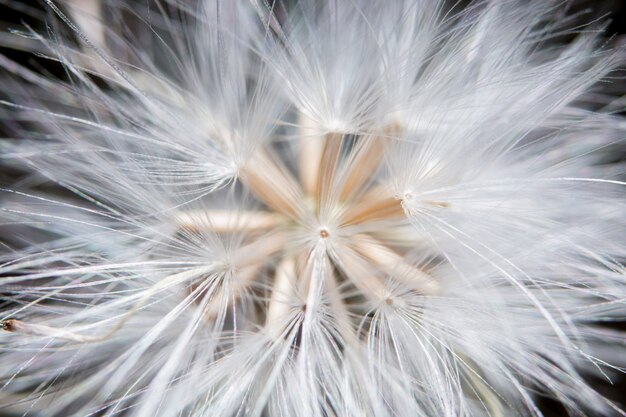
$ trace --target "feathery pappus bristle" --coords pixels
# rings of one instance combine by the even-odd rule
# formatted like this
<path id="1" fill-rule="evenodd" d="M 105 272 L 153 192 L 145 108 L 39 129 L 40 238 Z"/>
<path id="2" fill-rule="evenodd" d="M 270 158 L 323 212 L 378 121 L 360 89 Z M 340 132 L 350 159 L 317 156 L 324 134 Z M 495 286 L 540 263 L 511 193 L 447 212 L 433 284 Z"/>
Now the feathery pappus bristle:
<path id="1" fill-rule="evenodd" d="M 23 50 L 61 70 L 59 74 L 0 55 L 0 122 L 6 137 L 0 141 L 1 165 L 21 177 L 0 188 L 0 410 L 24 416 L 411 417 L 542 417 L 538 398 L 556 398 L 571 415 L 625 415 L 590 385 L 592 376 L 614 381 L 626 367 L 625 334 L 606 323 L 626 320 L 626 165 L 613 155 L 626 144 L 626 121 L 615 75 L 624 61 L 624 49 L 605 35 L 603 23 L 578 24 L 580 17 L 561 1 L 471 1 L 465 6 L 443 0 L 304 0 L 279 2 L 212 0 L 43 0 L 42 8 L 10 0 L 0 1 L 45 24 L 45 31 L 28 22 L 0 39 L 3 50 Z"/>

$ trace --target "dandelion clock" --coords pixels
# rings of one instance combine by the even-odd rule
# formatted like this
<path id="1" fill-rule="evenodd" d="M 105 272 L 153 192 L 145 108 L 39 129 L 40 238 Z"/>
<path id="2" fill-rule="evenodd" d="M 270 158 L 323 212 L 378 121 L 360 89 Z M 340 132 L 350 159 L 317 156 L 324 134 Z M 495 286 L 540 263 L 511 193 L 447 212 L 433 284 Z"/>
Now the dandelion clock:
<path id="1" fill-rule="evenodd" d="M 624 321 L 626 310 L 626 184 L 622 159 L 626 130 L 619 90 L 625 53 L 601 19 L 587 19 L 569 1 L 473 1 L 462 4 L 440 0 L 305 0 L 277 3 L 254 0 L 108 0 L 20 2 L 0 1 L 22 17 L 0 36 L 0 100 L 2 185 L 0 201 L 0 412 L 12 416 L 249 417 L 540 417 L 542 397 L 559 401 L 566 416 L 625 415 L 620 406 L 599 393 L 590 380 L 618 381 L 626 359 L 626 336 L 612 322 Z"/>

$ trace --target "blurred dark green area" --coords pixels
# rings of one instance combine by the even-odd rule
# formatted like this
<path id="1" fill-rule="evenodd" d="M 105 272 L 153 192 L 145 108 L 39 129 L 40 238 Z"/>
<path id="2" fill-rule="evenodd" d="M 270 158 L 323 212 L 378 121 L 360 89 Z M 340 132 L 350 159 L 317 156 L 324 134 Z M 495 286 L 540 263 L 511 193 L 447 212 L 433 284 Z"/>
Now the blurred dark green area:
<path id="1" fill-rule="evenodd" d="M 11 30 L 23 30 L 28 26 L 41 33 L 48 33 L 62 31 L 68 38 L 76 40 L 76 36 L 48 11 L 43 0 L 0 0 L 0 54 L 31 69 L 52 77 L 65 78 L 65 73 L 61 64 L 20 49 L 26 49 L 15 43 L 11 48 L 3 46 L 15 42 L 15 36 L 10 33 Z M 591 21 L 609 21 L 606 31 L 608 41 L 626 46 L 626 0 L 603 1 L 599 0 L 586 0 L 582 1 L 563 1 L 569 4 L 572 14 L 580 13 L 580 24 Z M 626 409 L 626 375 L 616 380 L 611 385 L 608 381 L 595 378 L 590 380 L 591 384 L 601 393 Z M 539 407 L 546 417 L 559 417 L 566 416 L 566 411 L 559 402 L 548 398 L 539 398 Z M 27 173 L 3 165 L 0 160 L 0 187 L 6 186 L 18 180 Z M 612 90 L 622 91 L 626 96 L 626 69 L 615 75 Z M 16 129 L 12 129 L 12 124 L 3 118 L 0 128 L 0 137 L 14 137 Z M 276 10 L 279 17 L 296 0 L 275 1 Z M 626 161 L 626 148 L 616 149 L 611 158 L 615 161 Z M 0 401 L 0 417 L 13 417 L 17 415 L 3 413 L 3 405 Z M 462 0 L 454 3 L 457 8 L 464 7 L 471 2 Z M 7 99 L 4 91 L 0 83 L 0 99 Z M 626 330 L 626 322 L 614 326 Z M 146 4 L 148 0 L 128 0 Z M 119 17 L 131 19 L 135 18 L 131 14 Z M 395 1 L 393 0 L 370 0 L 374 1 Z M 62 10 L 62 0 L 58 2 Z M 54 190 L 61 194 L 64 190 Z M 27 415 L 36 417 L 35 413 Z M 0 387 L 4 383 L 0 380 Z M 6 112 L 7 108 L 0 111 Z"/>

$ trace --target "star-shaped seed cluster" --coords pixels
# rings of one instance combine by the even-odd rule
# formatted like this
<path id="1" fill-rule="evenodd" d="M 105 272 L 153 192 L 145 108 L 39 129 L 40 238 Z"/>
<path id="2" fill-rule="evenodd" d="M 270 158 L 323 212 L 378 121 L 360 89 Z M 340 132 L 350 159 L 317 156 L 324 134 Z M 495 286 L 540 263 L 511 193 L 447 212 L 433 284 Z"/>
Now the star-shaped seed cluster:
<path id="1" fill-rule="evenodd" d="M 260 271 L 271 271 L 265 314 L 266 328 L 282 332 L 285 320 L 293 309 L 305 310 L 312 285 L 320 285 L 335 314 L 341 313 L 344 326 L 358 326 L 365 316 L 358 314 L 363 305 L 393 304 L 394 298 L 389 282 L 420 295 L 432 295 L 438 291 L 438 284 L 428 271 L 428 265 L 417 265 L 411 261 L 411 250 L 416 246 L 416 238 L 406 215 L 403 201 L 412 195 L 394 195 L 380 175 L 384 171 L 385 157 L 397 138 L 397 128 L 385 128 L 379 134 L 305 133 L 297 150 L 298 173 L 289 169 L 280 151 L 269 146 L 259 150 L 240 167 L 238 177 L 245 187 L 263 206 L 257 210 L 207 210 L 203 212 L 183 211 L 176 217 L 179 227 L 187 231 L 209 231 L 221 234 L 243 233 L 246 241 L 230 255 L 228 265 L 236 270 L 237 279 L 231 291 L 243 294 L 265 276 Z M 447 207 L 444 202 L 425 202 L 434 207 Z M 209 307 L 210 316 L 218 314 Z"/>

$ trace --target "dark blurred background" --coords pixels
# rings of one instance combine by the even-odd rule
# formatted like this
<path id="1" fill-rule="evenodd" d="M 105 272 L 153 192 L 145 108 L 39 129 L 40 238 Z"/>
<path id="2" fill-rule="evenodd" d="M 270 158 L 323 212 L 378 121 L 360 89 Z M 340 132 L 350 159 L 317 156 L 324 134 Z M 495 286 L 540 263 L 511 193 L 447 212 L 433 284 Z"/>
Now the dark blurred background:
<path id="1" fill-rule="evenodd" d="M 59 21 L 48 11 L 43 0 L 0 0 L 0 54 L 30 68 L 53 77 L 65 77 L 62 66 L 44 58 L 38 57 L 32 53 L 19 49 L 26 49 L 9 31 L 13 29 L 23 30 L 26 24 L 41 33 L 46 33 L 51 28 L 50 23 L 57 22 L 52 25 L 59 25 Z M 606 33 L 608 38 L 613 37 L 611 41 L 626 46 L 626 0 L 584 0 L 582 1 L 563 1 L 564 6 L 567 2 L 573 14 L 581 11 L 580 22 L 584 23 L 598 19 L 610 22 Z M 611 385 L 606 380 L 594 379 L 590 381 L 598 391 L 624 408 L 626 407 L 626 374 Z M 540 408 L 546 417 L 561 417 L 566 415 L 565 410 L 557 401 L 544 398 L 539 400 Z M 14 183 L 27 173 L 4 166 L 0 163 L 0 187 Z M 5 118 L 0 123 L 0 137 L 15 137 L 15 132 Z M 88 9 L 95 4 L 106 4 L 106 0 L 73 0 L 76 5 Z M 621 86 L 620 90 L 626 93 L 626 80 L 621 78 L 626 72 L 619 74 L 613 82 Z M 614 160 L 626 160 L 626 149 L 617 150 Z M 288 7 L 294 0 L 277 0 L 276 7 Z M 139 3 L 147 4 L 147 0 L 128 0 L 128 4 Z M 0 80 L 0 99 L 6 98 L 4 89 Z M 11 417 L 15 416 L 3 413 L 0 401 L 0 417 Z M 615 325 L 626 330 L 626 323 Z M 63 8 L 63 3 L 69 0 L 55 2 Z M 66 31 L 66 36 L 75 37 L 70 31 Z M 53 30 L 64 30 L 59 26 L 55 26 Z M 454 2 L 463 5 L 469 1 Z M 393 0 L 371 0 L 375 1 L 395 1 Z M 103 11 L 106 15 L 106 5 Z M 626 347 L 623 354 L 626 355 Z"/>

